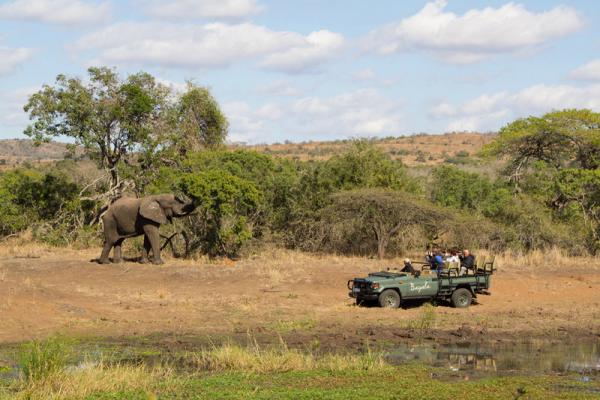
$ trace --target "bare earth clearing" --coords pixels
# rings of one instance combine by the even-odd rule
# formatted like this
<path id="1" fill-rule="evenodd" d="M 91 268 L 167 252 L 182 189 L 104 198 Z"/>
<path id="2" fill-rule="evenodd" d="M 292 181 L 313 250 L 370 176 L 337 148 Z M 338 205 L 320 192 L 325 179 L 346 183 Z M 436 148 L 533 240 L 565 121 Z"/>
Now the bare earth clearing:
<path id="1" fill-rule="evenodd" d="M 321 257 L 279 250 L 264 253 L 256 258 L 233 262 L 184 261 L 168 259 L 164 266 L 144 265 L 132 262 L 115 265 L 100 265 L 89 262 L 100 251 L 79 251 L 4 244 L 0 252 L 0 343 L 14 343 L 59 333 L 72 336 L 124 338 L 151 336 L 159 343 L 186 343 L 245 339 L 249 333 L 262 343 L 278 342 L 281 336 L 291 346 L 320 346 L 333 349 L 363 347 L 365 343 L 387 345 L 419 339 L 445 341 L 524 341 L 537 338 L 555 340 L 600 337 L 600 261 L 591 258 L 581 259 L 565 258 L 554 254 L 546 255 L 547 265 L 535 265 L 543 258 L 539 255 L 522 260 L 526 265 L 517 266 L 517 260 L 500 257 L 490 296 L 479 296 L 478 304 L 466 309 L 454 309 L 442 304 L 435 308 L 435 321 L 431 329 L 415 329 L 415 322 L 423 318 L 424 308 L 417 306 L 395 310 L 356 306 L 347 295 L 346 280 L 395 264 L 371 259 L 328 256 Z"/>

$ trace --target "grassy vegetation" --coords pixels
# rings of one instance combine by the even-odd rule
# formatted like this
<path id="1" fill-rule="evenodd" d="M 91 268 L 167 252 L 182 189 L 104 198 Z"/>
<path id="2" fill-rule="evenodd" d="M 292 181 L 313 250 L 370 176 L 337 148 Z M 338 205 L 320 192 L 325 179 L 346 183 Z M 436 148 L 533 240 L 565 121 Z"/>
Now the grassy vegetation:
<path id="1" fill-rule="evenodd" d="M 54 361 L 66 359 L 68 347 L 58 339 L 51 339 L 45 342 L 32 343 L 24 348 L 25 358 L 21 358 L 22 373 L 28 368 L 41 373 L 23 374 L 19 379 L 0 383 L 0 399 L 212 399 L 216 398 L 239 399 L 341 399 L 354 398 L 377 399 L 445 399 L 468 398 L 505 399 L 517 398 L 572 399 L 600 398 L 600 387 L 597 383 L 580 381 L 576 375 L 550 376 L 515 376 L 467 380 L 462 376 L 450 375 L 446 371 L 415 364 L 393 366 L 386 364 L 382 354 L 370 351 L 360 354 L 319 354 L 291 349 L 284 345 L 262 350 L 256 344 L 246 347 L 230 344 L 185 354 L 177 365 L 167 363 L 153 367 L 143 364 L 116 363 L 106 360 L 81 362 L 72 366 L 60 365 Z M 38 366 L 51 366 L 46 370 Z"/>
<path id="2" fill-rule="evenodd" d="M 35 341 L 24 344 L 19 354 L 19 365 L 24 379 L 29 382 L 42 380 L 51 375 L 61 371 L 66 367 L 69 358 L 70 352 L 66 341 L 58 337 L 54 337 L 43 341 Z"/>

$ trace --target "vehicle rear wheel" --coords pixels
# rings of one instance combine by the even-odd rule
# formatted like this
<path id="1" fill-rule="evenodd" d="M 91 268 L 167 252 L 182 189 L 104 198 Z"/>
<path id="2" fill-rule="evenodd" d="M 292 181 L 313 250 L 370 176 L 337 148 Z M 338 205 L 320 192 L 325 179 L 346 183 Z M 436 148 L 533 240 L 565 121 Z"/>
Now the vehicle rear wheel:
<path id="1" fill-rule="evenodd" d="M 387 308 L 398 308 L 400 305 L 400 295 L 395 290 L 391 289 L 387 289 L 382 292 L 379 296 L 379 306 Z"/>
<path id="2" fill-rule="evenodd" d="M 472 294 L 468 289 L 464 288 L 459 288 L 454 291 L 451 297 L 451 301 L 454 308 L 465 308 L 470 306 L 472 302 Z"/>

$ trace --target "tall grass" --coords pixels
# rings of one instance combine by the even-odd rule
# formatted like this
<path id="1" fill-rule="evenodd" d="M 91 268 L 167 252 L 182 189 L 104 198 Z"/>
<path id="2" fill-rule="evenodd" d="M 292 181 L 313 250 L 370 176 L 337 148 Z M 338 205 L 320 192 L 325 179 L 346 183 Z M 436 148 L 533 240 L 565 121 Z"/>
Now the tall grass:
<path id="1" fill-rule="evenodd" d="M 166 363 L 159 366 L 132 365 L 108 362 L 103 359 L 71 365 L 67 364 L 71 354 L 65 340 L 60 338 L 52 338 L 47 340 L 31 342 L 24 346 L 20 358 L 21 378 L 13 382 L 3 390 L 0 386 L 0 400 L 11 399 L 80 399 L 103 393 L 120 393 L 119 397 L 109 398 L 155 398 L 154 392 L 172 392 L 187 378 L 213 372 L 236 372 L 262 374 L 281 373 L 294 371 L 326 371 L 333 372 L 356 371 L 382 371 L 391 367 L 385 362 L 383 353 L 375 352 L 368 348 L 366 352 L 354 354 L 322 354 L 290 348 L 281 340 L 279 345 L 262 349 L 252 337 L 249 345 L 226 344 L 212 347 L 183 355 L 186 371 L 177 373 Z"/>
<path id="2" fill-rule="evenodd" d="M 68 399 L 83 399 L 95 394 L 106 393 L 123 393 L 118 397 L 108 397 L 112 398 L 131 398 L 130 394 L 135 393 L 139 395 L 135 398 L 146 398 L 151 399 L 159 384 L 163 387 L 168 387 L 170 381 L 173 376 L 170 370 L 165 368 L 150 369 L 143 366 L 115 365 L 109 365 L 102 363 L 83 365 L 77 368 L 65 369 L 49 373 L 42 379 L 34 381 L 23 381 L 15 382 L 5 395 L 0 394 L 0 399 L 53 399 L 57 400 Z"/>
<path id="3" fill-rule="evenodd" d="M 60 371 L 65 368 L 70 356 L 70 346 L 64 338 L 58 337 L 54 337 L 41 341 L 33 341 L 23 345 L 19 353 L 19 366 L 25 380 L 30 382 L 40 380 Z"/>
<path id="4" fill-rule="evenodd" d="M 570 255 L 564 250 L 555 247 L 544 250 L 535 250 L 527 252 L 505 252 L 497 254 L 482 250 L 476 252 L 477 256 L 495 256 L 495 268 L 500 268 L 509 271 L 550 271 L 567 270 L 570 268 L 579 268 L 583 267 L 598 270 L 600 270 L 600 257 L 584 256 L 578 257 Z"/>
<path id="5" fill-rule="evenodd" d="M 294 371 L 304 371 L 319 370 L 336 371 L 359 370 L 380 370 L 387 367 L 382 353 L 372 351 L 369 347 L 365 353 L 349 354 L 326 354 L 320 355 L 313 352 L 290 349 L 282 341 L 279 346 L 261 348 L 255 343 L 249 346 L 242 346 L 235 344 L 228 344 L 203 350 L 192 354 L 196 368 L 202 371 L 240 371 L 258 373 L 270 373 Z"/>

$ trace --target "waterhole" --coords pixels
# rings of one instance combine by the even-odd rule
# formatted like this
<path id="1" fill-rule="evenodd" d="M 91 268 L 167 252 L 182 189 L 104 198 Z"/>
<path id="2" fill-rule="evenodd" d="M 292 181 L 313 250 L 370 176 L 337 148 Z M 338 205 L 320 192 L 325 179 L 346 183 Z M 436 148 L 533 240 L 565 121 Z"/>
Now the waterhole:
<path id="1" fill-rule="evenodd" d="M 441 372 L 464 372 L 471 376 L 478 375 L 496 375 L 532 373 L 564 373 L 573 372 L 594 378 L 600 377 L 600 341 L 569 342 L 555 343 L 541 341 L 528 343 L 504 345 L 478 344 L 438 344 L 428 345 L 424 344 L 406 345 L 393 349 L 387 356 L 388 361 L 393 364 L 402 364 L 410 362 L 422 363 L 439 368 Z"/>

